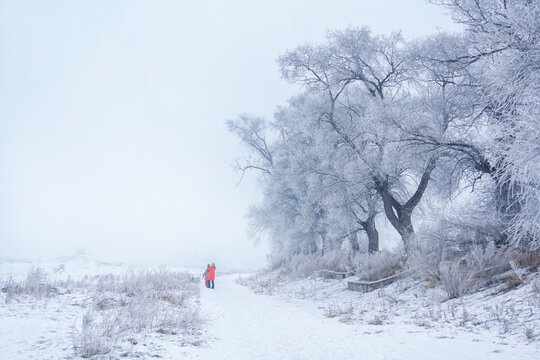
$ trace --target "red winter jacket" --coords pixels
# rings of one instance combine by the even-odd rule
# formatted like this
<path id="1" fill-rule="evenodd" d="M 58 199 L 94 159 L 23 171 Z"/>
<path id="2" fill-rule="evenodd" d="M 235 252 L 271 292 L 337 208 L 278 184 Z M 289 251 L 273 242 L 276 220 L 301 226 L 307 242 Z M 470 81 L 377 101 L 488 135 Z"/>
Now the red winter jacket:
<path id="1" fill-rule="evenodd" d="M 208 280 L 215 280 L 215 272 L 216 268 L 214 267 L 210 267 L 208 278 Z"/>

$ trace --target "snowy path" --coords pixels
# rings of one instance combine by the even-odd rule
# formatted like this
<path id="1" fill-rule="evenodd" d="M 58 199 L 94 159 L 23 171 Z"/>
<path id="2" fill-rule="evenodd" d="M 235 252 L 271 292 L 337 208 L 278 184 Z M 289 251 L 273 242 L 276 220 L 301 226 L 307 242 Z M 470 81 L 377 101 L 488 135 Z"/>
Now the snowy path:
<path id="1" fill-rule="evenodd" d="M 339 358 L 354 359 L 433 359 L 535 359 L 534 349 L 512 348 L 503 344 L 494 343 L 497 339 L 478 336 L 471 334 L 443 334 L 403 324 L 378 326 L 374 325 L 346 325 L 335 319 L 325 318 L 319 304 L 306 300 L 296 300 L 290 303 L 277 296 L 258 295 L 239 285 L 235 281 L 236 276 L 224 276 L 216 278 L 216 289 L 210 290 L 201 287 L 203 312 L 211 319 L 207 325 L 210 336 L 207 346 L 184 349 L 181 354 L 190 359 L 229 359 L 233 360 L 270 359 L 335 359 Z"/>

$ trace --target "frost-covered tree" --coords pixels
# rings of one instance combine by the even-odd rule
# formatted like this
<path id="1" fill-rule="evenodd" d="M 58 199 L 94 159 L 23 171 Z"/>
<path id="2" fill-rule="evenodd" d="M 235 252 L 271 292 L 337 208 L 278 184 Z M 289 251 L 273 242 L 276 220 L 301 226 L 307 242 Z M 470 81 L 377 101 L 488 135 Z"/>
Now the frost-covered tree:
<path id="1" fill-rule="evenodd" d="M 358 252 L 357 234 L 367 234 L 370 252 L 378 249 L 379 235 L 374 223 L 377 214 L 382 213 L 401 236 L 407 251 L 415 234 L 412 214 L 426 196 L 451 202 L 466 189 L 488 210 L 483 219 L 493 219 L 501 225 L 490 229 L 500 243 L 528 244 L 536 248 L 540 243 L 540 94 L 540 30 L 540 10 L 538 1 L 512 0 L 440 0 L 434 1 L 449 8 L 456 20 L 468 28 L 463 34 L 437 34 L 406 43 L 398 33 L 387 36 L 374 36 L 367 28 L 330 31 L 323 44 L 305 44 L 285 53 L 279 60 L 283 79 L 302 86 L 301 93 L 279 108 L 271 122 L 250 116 L 243 116 L 229 123 L 229 128 L 252 150 L 250 158 L 236 164 L 243 173 L 250 169 L 260 170 L 264 193 L 264 200 L 250 212 L 255 229 L 264 231 L 270 236 L 276 258 L 283 259 L 293 254 L 320 253 L 339 248 L 348 240 Z M 452 216 L 454 224 L 466 223 L 466 214 L 478 210 L 471 208 Z M 468 229 L 478 226 L 469 221 Z"/>
<path id="2" fill-rule="evenodd" d="M 386 217 L 401 236 L 407 248 L 414 231 L 411 215 L 423 196 L 436 163 L 436 155 L 408 151 L 406 147 L 400 146 L 403 140 L 403 129 L 408 129 L 411 125 L 418 126 L 418 122 L 430 121 L 422 116 L 418 121 L 416 113 L 406 113 L 404 109 L 415 112 L 412 102 L 413 96 L 407 87 L 414 69 L 405 50 L 406 44 L 398 33 L 387 36 L 372 36 L 367 28 L 346 30 L 329 32 L 327 43 L 318 46 L 304 45 L 286 53 L 279 60 L 284 78 L 291 82 L 301 84 L 310 92 L 326 99 L 317 120 L 320 128 L 327 131 L 335 144 L 346 147 L 364 167 L 365 173 L 369 174 L 371 185 L 380 195 Z"/>
<path id="3" fill-rule="evenodd" d="M 235 121 L 229 120 L 227 124 L 229 131 L 235 134 L 248 146 L 251 151 L 251 156 L 243 162 L 237 160 L 235 167 L 242 172 L 242 178 L 246 171 L 250 169 L 261 171 L 270 175 L 270 170 L 273 164 L 272 153 L 270 149 L 268 141 L 266 137 L 267 124 L 265 120 L 259 117 L 255 117 L 244 114 Z"/>
<path id="4" fill-rule="evenodd" d="M 497 183 L 496 205 L 506 224 L 507 230 L 504 235 L 513 243 L 527 243 L 536 248 L 540 243 L 540 216 L 538 210 L 540 203 L 540 69 L 540 2 L 535 0 L 443 0 L 434 2 L 445 6 L 452 11 L 453 19 L 466 26 L 468 53 L 445 60 L 475 71 L 477 75 L 475 85 L 482 92 L 478 104 L 482 112 L 477 117 L 484 117 L 494 138 L 490 145 L 489 154 L 493 157 L 484 161 L 483 171 L 490 174 Z"/>
<path id="5" fill-rule="evenodd" d="M 356 235 L 360 230 L 367 234 L 369 251 L 377 251 L 379 239 L 375 224 L 375 217 L 379 210 L 378 202 L 373 193 L 372 182 L 363 165 L 347 147 L 340 146 L 339 140 L 330 129 L 320 126 L 321 111 L 325 109 L 325 100 L 316 95 L 305 94 L 291 100 L 288 107 L 282 107 L 275 117 L 275 123 L 283 133 L 289 134 L 289 142 L 293 139 L 302 140 L 292 143 L 295 158 L 300 156 L 295 163 L 295 168 L 298 173 L 309 182 L 313 191 L 311 198 L 318 198 L 318 202 L 324 205 L 326 217 L 328 221 L 327 237 L 329 242 L 333 243 L 333 247 L 339 247 L 344 239 L 351 240 L 352 249 L 356 251 L 360 250 L 356 241 Z"/>
<path id="6" fill-rule="evenodd" d="M 313 161 L 317 154 L 312 150 L 308 135 L 297 132 L 293 134 L 290 130 L 273 123 L 268 124 L 260 118 L 243 115 L 234 121 L 229 121 L 229 129 L 238 135 L 251 150 L 251 156 L 243 162 L 237 162 L 237 167 L 243 173 L 250 169 L 259 170 L 263 175 L 262 182 L 264 186 L 264 200 L 261 205 L 253 207 L 250 212 L 253 228 L 259 231 L 265 231 L 270 234 L 274 245 L 274 254 L 278 259 L 293 254 L 307 254 L 319 251 L 323 252 L 328 247 L 327 240 L 326 206 L 324 202 L 324 194 L 320 191 L 322 179 L 306 171 L 306 164 Z M 269 128 L 274 131 L 270 136 L 266 133 Z M 271 143 L 267 140 L 268 136 L 274 139 Z"/>
<path id="7" fill-rule="evenodd" d="M 271 124 L 266 124 L 260 119 L 243 116 L 229 123 L 229 128 L 240 136 L 243 142 L 251 148 L 253 155 L 239 167 L 243 172 L 249 169 L 261 170 L 264 187 L 264 199 L 262 204 L 252 208 L 250 212 L 253 228 L 257 230 L 265 230 L 273 240 L 275 247 L 274 252 L 277 258 L 292 254 L 320 252 L 340 248 L 344 241 L 350 241 L 353 249 L 359 251 L 356 235 L 362 231 L 367 234 L 369 251 L 377 251 L 379 239 L 374 220 L 380 206 L 372 188 L 366 187 L 372 181 L 361 168 L 357 168 L 358 161 L 348 153 L 347 148 L 338 146 L 328 138 L 328 134 L 317 125 L 321 107 L 321 99 L 316 96 L 305 94 L 290 100 L 289 106 L 280 108 Z M 269 144 L 262 129 L 272 129 L 274 142 Z"/>

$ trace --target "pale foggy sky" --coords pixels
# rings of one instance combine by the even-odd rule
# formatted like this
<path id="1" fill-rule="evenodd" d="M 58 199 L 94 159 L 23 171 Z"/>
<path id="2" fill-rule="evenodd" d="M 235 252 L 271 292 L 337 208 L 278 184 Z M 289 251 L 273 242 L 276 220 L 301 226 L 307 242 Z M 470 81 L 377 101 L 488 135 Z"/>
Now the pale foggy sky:
<path id="1" fill-rule="evenodd" d="M 210 262 L 229 268 L 256 267 L 265 263 L 265 246 L 255 248 L 246 233 L 247 223 L 245 216 L 248 206 L 259 198 L 253 176 L 236 187 L 239 176 L 230 165 L 246 151 L 226 129 L 225 121 L 243 112 L 271 117 L 275 107 L 299 90 L 280 79 L 276 58 L 286 50 L 304 42 L 322 42 L 328 28 L 369 25 L 375 34 L 401 30 L 406 37 L 420 36 L 440 29 L 456 29 L 440 9 L 421 0 L 280 1 L 109 1 L 0 1 L 0 257 L 45 258 L 84 250 L 95 257 L 111 261 L 160 262 L 193 265 Z"/>

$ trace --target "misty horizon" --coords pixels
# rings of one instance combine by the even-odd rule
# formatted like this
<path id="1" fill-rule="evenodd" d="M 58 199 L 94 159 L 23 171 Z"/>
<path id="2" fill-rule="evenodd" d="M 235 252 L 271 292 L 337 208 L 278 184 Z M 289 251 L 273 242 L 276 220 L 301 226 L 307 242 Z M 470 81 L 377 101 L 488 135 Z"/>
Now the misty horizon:
<path id="1" fill-rule="evenodd" d="M 206 2 L 202 4 L 179 2 L 94 2 L 90 3 L 40 2 L 3 2 L 0 6 L 0 70 L 2 78 L 0 108 L 0 256 L 39 260 L 82 252 L 107 261 L 165 263 L 202 263 L 213 261 L 232 267 L 261 267 L 266 264 L 267 246 L 264 241 L 258 247 L 248 233 L 247 210 L 261 198 L 255 176 L 248 173 L 237 187 L 241 175 L 231 165 L 247 153 L 238 139 L 227 131 L 225 122 L 243 113 L 252 113 L 271 118 L 278 104 L 284 104 L 299 88 L 282 80 L 275 61 L 283 51 L 300 43 L 321 41 L 329 30 L 347 25 L 369 25 L 374 33 L 388 33 L 405 28 L 404 36 L 413 37 L 456 27 L 439 9 L 417 0 L 414 8 L 395 0 L 384 5 L 358 1 L 343 1 L 350 11 L 340 11 L 337 7 L 322 1 L 305 6 L 303 2 L 280 1 L 269 4 Z M 415 20 L 421 14 L 423 22 Z"/>

